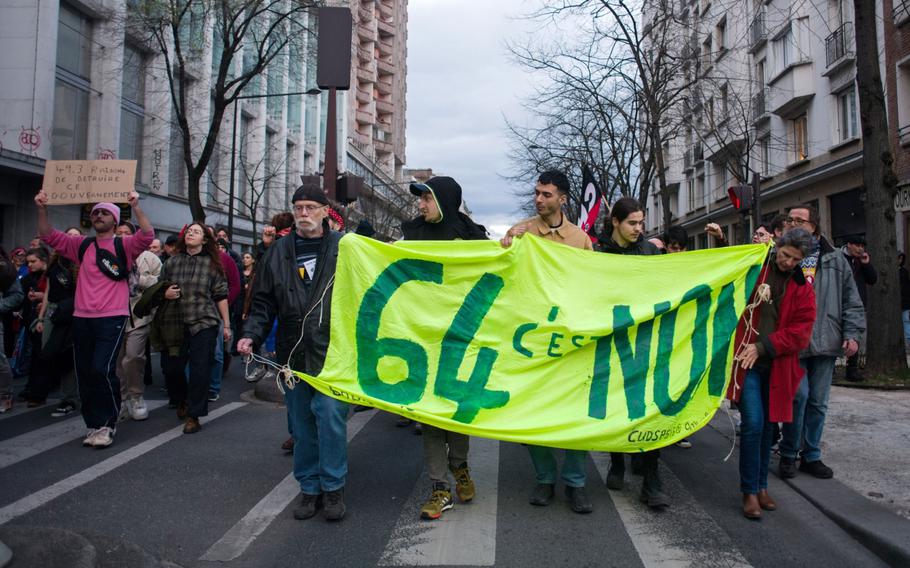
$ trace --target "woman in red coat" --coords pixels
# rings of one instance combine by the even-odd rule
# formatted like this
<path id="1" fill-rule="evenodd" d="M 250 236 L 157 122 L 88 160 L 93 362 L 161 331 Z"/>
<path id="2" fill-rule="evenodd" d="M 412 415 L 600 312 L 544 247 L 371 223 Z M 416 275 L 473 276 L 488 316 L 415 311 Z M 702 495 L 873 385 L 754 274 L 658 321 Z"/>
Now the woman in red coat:
<path id="1" fill-rule="evenodd" d="M 776 510 L 776 504 L 767 492 L 767 480 L 772 441 L 772 423 L 792 421 L 792 402 L 804 372 L 799 364 L 798 353 L 808 347 L 816 314 L 814 290 L 805 280 L 799 264 L 811 248 L 811 234 L 795 228 L 777 240 L 776 249 L 769 256 L 750 300 L 750 305 L 760 299 L 749 326 L 744 316 L 737 330 L 737 356 L 727 397 L 737 402 L 742 416 L 739 466 L 743 499 L 743 514 L 750 519 L 760 519 L 763 510 Z"/>

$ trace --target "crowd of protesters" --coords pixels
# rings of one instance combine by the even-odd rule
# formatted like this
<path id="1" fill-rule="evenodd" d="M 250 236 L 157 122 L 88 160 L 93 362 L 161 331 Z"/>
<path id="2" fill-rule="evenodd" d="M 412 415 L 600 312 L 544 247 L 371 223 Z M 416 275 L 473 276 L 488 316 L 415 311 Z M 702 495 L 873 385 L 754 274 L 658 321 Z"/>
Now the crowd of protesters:
<path id="1" fill-rule="evenodd" d="M 48 220 L 46 194 L 37 193 L 38 237 L 25 247 L 0 252 L 0 341 L 0 413 L 9 411 L 17 397 L 30 407 L 44 406 L 53 390 L 60 389 L 53 417 L 81 412 L 88 431 L 82 444 L 100 449 L 113 444 L 118 422 L 145 420 L 150 414 L 144 391 L 151 382 L 151 352 L 160 353 L 168 400 L 188 435 L 200 431 L 210 403 L 219 399 L 222 380 L 233 355 L 263 355 L 284 366 L 314 375 L 321 371 L 328 347 L 335 265 L 344 222 L 318 185 L 303 185 L 292 195 L 291 210 L 274 216 L 254 248 L 238 254 L 227 230 L 193 222 L 161 242 L 134 192 L 128 200 L 135 223 L 121 220 L 119 205 L 96 203 L 89 213 L 93 234 L 85 236 L 79 228 L 56 230 Z M 864 340 L 866 287 L 876 284 L 877 276 L 861 235 L 848 236 L 839 250 L 821 233 L 818 214 L 812 205 L 799 205 L 754 229 L 751 242 L 773 244 L 749 303 L 749 321 L 742 319 L 736 333 L 734 366 L 728 394 L 741 414 L 739 466 L 743 516 L 753 520 L 778 507 L 766 484 L 774 447 L 779 451 L 778 473 L 783 479 L 802 472 L 824 480 L 834 473 L 822 460 L 821 442 L 836 359 L 847 357 L 847 380 L 862 381 L 858 356 Z M 289 435 L 282 448 L 293 453 L 293 471 L 302 494 L 293 516 L 303 521 L 323 509 L 327 520 L 339 520 L 345 516 L 344 489 L 347 473 L 346 428 L 349 406 L 303 383 L 285 391 Z M 570 181 L 559 171 L 541 173 L 533 189 L 536 215 L 514 224 L 500 241 L 503 248 L 528 234 L 568 246 L 607 254 L 647 256 L 685 252 L 690 244 L 686 229 L 674 226 L 658 237 L 645 239 L 645 208 L 627 196 L 612 205 L 604 233 L 594 240 L 565 216 Z M 455 505 L 450 474 L 459 503 L 470 502 L 479 491 L 469 473 L 470 437 L 423 424 L 424 462 L 432 489 L 419 515 L 436 520 Z M 420 215 L 400 226 L 406 240 L 468 240 L 488 238 L 486 229 L 461 212 L 462 188 L 449 176 L 410 185 Z M 528 501 L 535 506 L 549 506 L 561 480 L 571 509 L 583 515 L 595 507 L 585 491 L 587 452 L 527 445 L 536 480 Z M 671 505 L 659 475 L 659 449 L 630 456 L 632 473 L 642 476 L 640 501 L 656 511 Z M 606 486 L 618 491 L 624 488 L 627 456 L 613 452 Z M 899 256 L 905 338 L 910 345 L 910 279 Z M 709 222 L 704 231 L 720 246 L 728 245 L 721 227 Z M 245 378 L 253 383 L 267 375 L 267 367 L 254 366 Z M 376 232 L 366 221 L 352 231 L 371 238 Z M 13 376 L 29 377 L 20 393 L 12 393 Z"/>

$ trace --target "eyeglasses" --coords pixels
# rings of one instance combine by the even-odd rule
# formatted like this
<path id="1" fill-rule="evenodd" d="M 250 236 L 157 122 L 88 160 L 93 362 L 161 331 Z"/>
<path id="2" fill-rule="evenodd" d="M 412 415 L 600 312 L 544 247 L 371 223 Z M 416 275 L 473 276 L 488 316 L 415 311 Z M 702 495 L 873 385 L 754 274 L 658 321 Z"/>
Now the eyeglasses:
<path id="1" fill-rule="evenodd" d="M 789 217 L 784 221 L 789 225 L 802 226 L 811 222 L 809 220 L 805 219 Z"/>
<path id="2" fill-rule="evenodd" d="M 308 213 L 313 213 L 320 209 L 321 209 L 327 206 L 323 205 L 294 205 L 292 210 L 296 213 L 300 213 L 305 211 Z"/>
<path id="3" fill-rule="evenodd" d="M 184 234 L 187 235 L 191 234 L 196 235 L 204 235 L 204 231 L 200 229 L 187 229 Z"/>

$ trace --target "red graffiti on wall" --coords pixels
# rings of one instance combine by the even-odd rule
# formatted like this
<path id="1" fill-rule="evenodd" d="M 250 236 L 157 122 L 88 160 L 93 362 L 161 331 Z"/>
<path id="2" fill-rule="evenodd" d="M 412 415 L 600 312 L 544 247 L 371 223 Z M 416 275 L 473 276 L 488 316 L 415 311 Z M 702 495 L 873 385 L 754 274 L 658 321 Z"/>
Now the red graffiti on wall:
<path id="1" fill-rule="evenodd" d="M 98 157 L 99 160 L 112 160 L 116 159 L 116 155 L 113 149 L 109 149 L 99 148 Z"/>
<path id="2" fill-rule="evenodd" d="M 28 128 L 22 127 L 19 137 L 19 143 L 22 151 L 32 153 L 36 151 L 40 146 L 42 141 L 40 134 L 37 129 Z"/>

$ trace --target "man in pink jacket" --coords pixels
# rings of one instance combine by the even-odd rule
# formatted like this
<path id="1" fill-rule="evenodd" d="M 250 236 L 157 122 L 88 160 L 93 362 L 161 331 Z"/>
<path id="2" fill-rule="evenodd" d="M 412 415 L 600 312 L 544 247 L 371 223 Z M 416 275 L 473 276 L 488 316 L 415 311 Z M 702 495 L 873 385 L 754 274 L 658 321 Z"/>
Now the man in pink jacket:
<path id="1" fill-rule="evenodd" d="M 115 243 L 114 234 L 120 219 L 120 208 L 112 203 L 97 203 L 91 211 L 91 221 L 96 234 L 92 237 L 68 235 L 52 227 L 47 216 L 47 195 L 41 190 L 34 199 L 38 209 L 38 232 L 42 240 L 52 247 L 62 256 L 80 264 L 76 290 L 74 317 L 72 328 L 76 374 L 84 419 L 89 431 L 83 442 L 84 446 L 106 447 L 112 444 L 121 404 L 121 392 L 116 370 L 116 364 L 125 323 L 129 315 L 129 294 L 128 275 L 133 262 L 154 240 L 154 230 L 149 220 L 139 206 L 139 196 L 135 191 L 130 194 L 129 203 L 140 229 L 135 235 L 120 237 L 122 248 Z M 121 266 L 121 257 L 125 257 L 125 266 Z"/>

